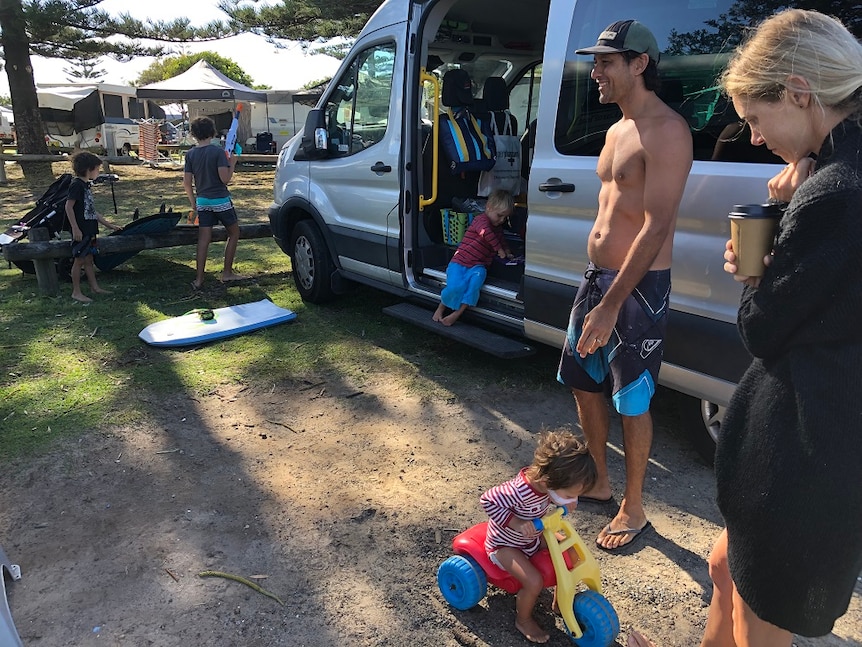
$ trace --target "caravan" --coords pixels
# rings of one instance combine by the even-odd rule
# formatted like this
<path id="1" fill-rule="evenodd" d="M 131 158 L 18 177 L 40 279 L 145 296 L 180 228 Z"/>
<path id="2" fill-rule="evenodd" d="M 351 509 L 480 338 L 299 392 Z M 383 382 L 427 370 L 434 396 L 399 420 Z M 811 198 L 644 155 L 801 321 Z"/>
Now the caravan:
<path id="1" fill-rule="evenodd" d="M 11 144 L 15 142 L 14 125 L 13 126 L 14 118 L 13 111 L 2 106 L 0 106 L 0 144 Z"/>
<path id="2" fill-rule="evenodd" d="M 154 103 L 138 100 L 135 87 L 99 84 L 37 84 L 37 98 L 49 145 L 55 147 L 88 149 L 101 154 L 126 155 L 139 148 L 139 127 L 137 121 L 152 117 L 163 118 L 164 115 Z"/>

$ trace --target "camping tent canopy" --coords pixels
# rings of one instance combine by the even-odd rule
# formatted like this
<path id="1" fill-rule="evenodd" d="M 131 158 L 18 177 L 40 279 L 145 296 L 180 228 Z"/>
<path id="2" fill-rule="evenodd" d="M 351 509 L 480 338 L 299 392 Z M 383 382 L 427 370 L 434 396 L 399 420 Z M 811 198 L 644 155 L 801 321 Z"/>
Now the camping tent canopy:
<path id="1" fill-rule="evenodd" d="M 37 97 L 41 116 L 48 133 L 67 136 L 76 131 L 80 132 L 87 129 L 95 127 L 104 122 L 104 116 L 99 100 L 99 95 L 95 86 L 78 87 L 70 86 L 37 89 Z"/>
<path id="2" fill-rule="evenodd" d="M 266 92 L 254 90 L 227 77 L 204 60 L 200 60 L 184 73 L 166 80 L 140 87 L 137 91 L 138 98 L 158 99 L 176 101 L 205 100 L 242 100 L 267 102 Z"/>

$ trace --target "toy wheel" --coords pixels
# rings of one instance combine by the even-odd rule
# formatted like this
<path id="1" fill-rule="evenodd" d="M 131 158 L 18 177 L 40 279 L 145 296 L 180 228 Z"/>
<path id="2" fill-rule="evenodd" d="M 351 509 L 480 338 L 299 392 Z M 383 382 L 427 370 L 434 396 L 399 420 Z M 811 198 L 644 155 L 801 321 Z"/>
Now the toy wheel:
<path id="1" fill-rule="evenodd" d="M 468 556 L 453 556 L 444 561 L 438 569 L 437 575 L 438 585 L 445 600 L 453 607 L 459 610 L 466 610 L 475 606 L 486 595 L 487 587 L 487 577 L 483 570 L 474 559 Z"/>
<path id="2" fill-rule="evenodd" d="M 584 634 L 577 640 L 569 634 L 573 642 L 580 647 L 607 647 L 613 643 L 620 630 L 619 619 L 614 609 L 604 596 L 592 590 L 587 590 L 576 594 L 574 602 L 574 615 Z"/>

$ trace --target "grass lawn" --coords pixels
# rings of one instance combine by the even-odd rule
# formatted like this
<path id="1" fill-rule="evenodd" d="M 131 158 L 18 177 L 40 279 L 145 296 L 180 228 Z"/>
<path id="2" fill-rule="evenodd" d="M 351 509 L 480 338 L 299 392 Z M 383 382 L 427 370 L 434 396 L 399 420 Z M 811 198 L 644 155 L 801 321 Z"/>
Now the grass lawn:
<path id="1" fill-rule="evenodd" d="M 223 383 L 242 383 L 260 388 L 307 383 L 338 372 L 359 384 L 372 375 L 401 380 L 407 389 L 416 389 L 433 398 L 452 397 L 445 386 L 454 382 L 519 388 L 550 388 L 557 350 L 540 350 L 540 360 L 512 363 L 496 359 L 385 316 L 380 309 L 397 301 L 397 297 L 362 287 L 324 307 L 303 303 L 294 287 L 288 259 L 271 239 L 240 240 L 236 265 L 238 272 L 256 277 L 245 285 L 222 286 L 217 280 L 224 243 L 214 243 L 210 249 L 207 284 L 202 294 L 192 294 L 189 285 L 194 277 L 194 247 L 186 246 L 144 251 L 110 272 L 99 274 L 100 286 L 111 291 L 85 306 L 70 299 L 71 285 L 62 282 L 59 298 L 40 297 L 35 278 L 4 262 L 0 271 L 0 453 L 10 458 L 45 451 L 55 439 L 142 421 L 157 407 L 161 394 L 183 390 L 191 394 L 207 394 Z M 264 299 L 295 311 L 299 317 L 291 323 L 196 348 L 171 350 L 148 347 L 136 336 L 145 325 L 201 307 L 215 308 Z M 119 214 L 114 214 L 110 186 L 95 189 L 97 209 L 110 220 L 125 225 L 136 207 L 142 216 L 158 211 L 160 204 L 185 212 L 189 208 L 181 186 L 182 172 L 118 166 L 112 170 L 121 177 L 114 187 Z M 273 167 L 239 170 L 230 188 L 242 223 L 267 222 L 266 211 L 272 199 Z M 7 165 L 9 185 L 0 189 L 0 232 L 22 217 L 44 190 L 28 190 L 16 165 Z M 68 172 L 69 163 L 56 163 L 53 174 Z"/>

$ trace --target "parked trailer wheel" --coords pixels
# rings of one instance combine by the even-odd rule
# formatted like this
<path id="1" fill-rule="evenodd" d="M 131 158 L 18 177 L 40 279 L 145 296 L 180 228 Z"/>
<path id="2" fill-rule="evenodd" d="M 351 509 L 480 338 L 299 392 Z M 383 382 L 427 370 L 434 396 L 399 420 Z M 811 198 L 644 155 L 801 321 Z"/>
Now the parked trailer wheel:
<path id="1" fill-rule="evenodd" d="M 442 563 L 438 569 L 437 575 L 438 585 L 443 596 L 450 605 L 459 610 L 466 610 L 475 606 L 485 597 L 487 590 L 487 577 L 483 570 L 474 559 L 468 556 L 455 555 L 449 558 Z"/>
<path id="2" fill-rule="evenodd" d="M 608 647 L 613 644 L 620 629 L 619 619 L 614 609 L 604 596 L 595 591 L 587 590 L 576 594 L 574 602 L 574 615 L 583 633 L 581 638 L 576 639 L 569 633 L 573 643 L 579 647 Z"/>

